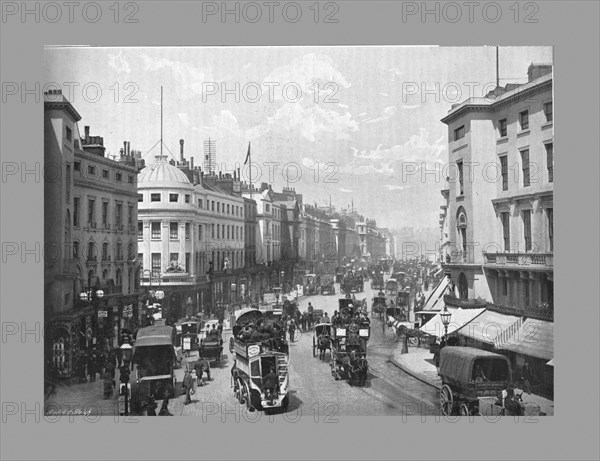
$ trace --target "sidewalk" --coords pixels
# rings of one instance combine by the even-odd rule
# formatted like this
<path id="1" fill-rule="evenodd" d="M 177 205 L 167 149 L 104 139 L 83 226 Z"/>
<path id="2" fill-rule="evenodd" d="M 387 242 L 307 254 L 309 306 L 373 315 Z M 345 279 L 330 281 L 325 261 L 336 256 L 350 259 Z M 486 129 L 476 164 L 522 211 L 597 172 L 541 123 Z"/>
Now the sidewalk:
<path id="1" fill-rule="evenodd" d="M 408 374 L 428 385 L 440 389 L 442 384 L 441 380 L 437 373 L 437 369 L 433 361 L 433 354 L 427 350 L 421 348 L 409 347 L 409 354 L 401 354 L 401 346 L 400 342 L 389 361 L 393 364 Z M 524 393 L 523 398 L 524 402 L 530 402 L 536 404 L 540 407 L 540 414 L 551 416 L 554 414 L 554 403 L 553 401 L 537 395 Z M 522 389 L 515 389 L 519 394 Z"/>

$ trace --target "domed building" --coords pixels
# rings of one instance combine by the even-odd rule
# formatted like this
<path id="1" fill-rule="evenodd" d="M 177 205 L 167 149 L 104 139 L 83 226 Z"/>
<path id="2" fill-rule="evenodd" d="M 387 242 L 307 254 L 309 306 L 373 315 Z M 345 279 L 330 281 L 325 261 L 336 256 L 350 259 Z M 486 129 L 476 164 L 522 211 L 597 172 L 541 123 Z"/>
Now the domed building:
<path id="1" fill-rule="evenodd" d="M 224 296 L 230 294 L 230 285 L 235 282 L 235 275 L 244 265 L 244 235 L 243 199 L 200 180 L 192 183 L 186 173 L 172 162 L 168 162 L 165 155 L 156 156 L 156 161 L 145 168 L 138 174 L 138 238 L 139 258 L 142 262 L 141 285 L 164 292 L 164 300 L 155 300 L 163 306 L 163 316 L 175 321 L 182 317 L 202 311 L 213 312 L 217 300 L 225 301 Z M 214 274 L 226 276 L 211 279 L 207 276 L 210 268 Z M 203 178 L 197 174 L 191 178 Z"/>

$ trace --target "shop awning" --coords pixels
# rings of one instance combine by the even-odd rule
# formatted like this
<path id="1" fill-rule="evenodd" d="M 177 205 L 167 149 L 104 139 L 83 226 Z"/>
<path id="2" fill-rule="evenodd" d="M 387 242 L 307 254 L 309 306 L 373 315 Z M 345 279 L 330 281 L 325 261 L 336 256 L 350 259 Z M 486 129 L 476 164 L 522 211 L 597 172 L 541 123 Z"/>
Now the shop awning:
<path id="1" fill-rule="evenodd" d="M 546 360 L 551 360 L 554 356 L 554 352 L 553 347 L 554 343 L 553 322 L 534 319 L 526 319 L 518 330 L 508 340 L 500 342 L 496 347 L 502 349 Z"/>
<path id="2" fill-rule="evenodd" d="M 458 334 L 488 344 L 495 344 L 497 339 L 504 337 L 507 339 L 517 332 L 522 324 L 522 318 L 518 316 L 507 315 L 492 311 L 487 310 L 474 320 L 456 331 Z"/>
<path id="3" fill-rule="evenodd" d="M 444 308 L 444 304 L 443 297 L 450 283 L 449 277 L 443 277 L 427 299 L 422 309 L 420 310 L 427 311 L 438 311 Z"/>
<path id="4" fill-rule="evenodd" d="M 449 307 L 448 310 L 452 315 L 448 327 L 448 334 L 451 334 L 460 329 L 472 321 L 485 311 L 485 308 L 467 309 Z M 433 318 L 420 328 L 421 331 L 433 336 L 440 338 L 444 336 L 445 330 L 439 311 Z"/>

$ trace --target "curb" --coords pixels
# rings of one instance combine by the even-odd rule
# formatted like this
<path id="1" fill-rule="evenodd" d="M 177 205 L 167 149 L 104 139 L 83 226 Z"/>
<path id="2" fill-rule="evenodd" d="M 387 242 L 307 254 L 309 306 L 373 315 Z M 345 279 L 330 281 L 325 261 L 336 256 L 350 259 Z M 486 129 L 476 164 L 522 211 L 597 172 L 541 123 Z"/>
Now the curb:
<path id="1" fill-rule="evenodd" d="M 423 378 L 406 367 L 402 365 L 394 359 L 390 358 L 388 361 L 401 370 L 416 379 L 438 390 L 442 389 L 441 388 L 427 380 Z"/>

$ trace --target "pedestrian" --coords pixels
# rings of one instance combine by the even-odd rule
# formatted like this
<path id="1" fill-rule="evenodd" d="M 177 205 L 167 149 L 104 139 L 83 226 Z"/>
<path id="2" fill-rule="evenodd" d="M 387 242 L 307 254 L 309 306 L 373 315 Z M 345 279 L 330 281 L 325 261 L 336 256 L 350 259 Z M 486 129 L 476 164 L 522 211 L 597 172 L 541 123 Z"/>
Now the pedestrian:
<path id="1" fill-rule="evenodd" d="M 204 385 L 202 378 L 204 372 L 206 372 L 208 381 L 212 380 L 211 379 L 210 372 L 210 365 L 207 359 L 200 358 L 194 365 L 194 369 L 196 372 L 197 381 L 199 387 Z"/>
<path id="2" fill-rule="evenodd" d="M 289 334 L 290 342 L 294 342 L 294 338 L 296 327 L 295 323 L 293 319 L 291 319 L 289 323 L 288 330 Z"/>
<path id="3" fill-rule="evenodd" d="M 193 378 L 191 372 L 192 371 L 186 371 L 185 374 L 183 382 L 183 386 L 185 387 L 185 395 L 186 395 L 184 404 L 186 405 L 192 402 L 191 398 L 191 394 L 194 392 L 193 389 Z"/>
<path id="4" fill-rule="evenodd" d="M 273 366 L 271 366 L 268 374 L 263 378 L 262 382 L 265 392 L 267 401 L 268 400 L 270 405 L 272 405 L 275 398 L 277 398 L 277 390 L 279 382 L 279 379 L 277 375 Z"/>
<path id="5" fill-rule="evenodd" d="M 147 416 L 156 416 L 156 410 L 157 406 L 154 395 L 150 394 L 148 398 L 147 405 L 147 410 L 146 412 Z"/>
<path id="6" fill-rule="evenodd" d="M 159 412 L 159 416 L 172 416 L 174 415 L 170 413 L 168 409 L 169 402 L 169 398 L 167 397 L 166 396 L 162 403 L 161 408 Z"/>
<path id="7" fill-rule="evenodd" d="M 109 371 L 106 371 L 103 375 L 104 398 L 104 399 L 108 399 L 112 398 L 114 390 L 115 385 L 116 385 L 115 381 L 113 377 Z"/>
<path id="8" fill-rule="evenodd" d="M 89 377 L 89 382 L 95 382 L 96 376 L 96 354 L 94 350 L 90 350 L 88 354 L 87 363 L 87 370 Z"/>

